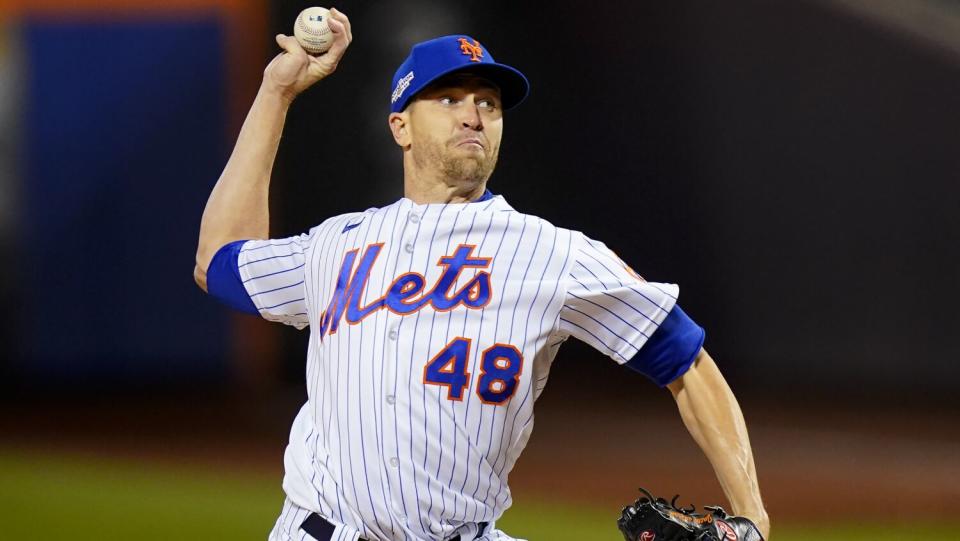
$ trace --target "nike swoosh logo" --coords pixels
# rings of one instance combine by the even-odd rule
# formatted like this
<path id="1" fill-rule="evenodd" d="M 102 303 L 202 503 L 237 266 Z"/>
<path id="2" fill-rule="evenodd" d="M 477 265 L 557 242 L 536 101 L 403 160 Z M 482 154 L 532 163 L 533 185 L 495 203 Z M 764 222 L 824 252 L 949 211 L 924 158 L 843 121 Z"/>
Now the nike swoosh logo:
<path id="1" fill-rule="evenodd" d="M 342 231 L 342 233 L 344 233 L 359 226 L 364 221 L 362 220 L 358 222 L 353 224 L 347 224 Z"/>

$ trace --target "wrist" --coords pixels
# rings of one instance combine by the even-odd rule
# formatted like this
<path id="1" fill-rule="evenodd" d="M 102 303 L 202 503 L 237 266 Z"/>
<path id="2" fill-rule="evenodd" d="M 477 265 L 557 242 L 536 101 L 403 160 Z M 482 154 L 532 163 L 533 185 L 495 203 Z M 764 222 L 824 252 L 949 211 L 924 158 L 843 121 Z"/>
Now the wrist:
<path id="1" fill-rule="evenodd" d="M 764 509 L 756 511 L 745 512 L 739 515 L 750 520 L 758 529 L 765 539 L 769 536 L 770 524 L 769 516 Z"/>
<path id="2" fill-rule="evenodd" d="M 735 513 L 736 516 L 741 516 L 747 518 L 756 523 L 763 522 L 769 522 L 769 517 L 764 509 L 755 510 L 751 509 L 752 510 L 744 510 L 744 511 Z"/>
<path id="3" fill-rule="evenodd" d="M 296 97 L 296 93 L 289 89 L 286 89 L 272 83 L 265 79 L 261 84 L 258 95 L 265 101 L 283 107 L 284 109 L 289 107 Z"/>

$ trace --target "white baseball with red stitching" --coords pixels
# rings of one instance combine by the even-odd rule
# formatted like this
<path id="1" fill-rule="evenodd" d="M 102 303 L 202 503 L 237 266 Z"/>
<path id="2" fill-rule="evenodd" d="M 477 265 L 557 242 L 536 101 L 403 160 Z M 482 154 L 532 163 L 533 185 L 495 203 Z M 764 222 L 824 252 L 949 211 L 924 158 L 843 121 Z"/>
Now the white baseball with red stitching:
<path id="1" fill-rule="evenodd" d="M 294 35 L 300 45 L 310 54 L 319 54 L 327 51 L 332 44 L 334 36 L 328 24 L 329 12 L 326 8 L 318 7 L 310 7 L 303 10 L 296 19 L 294 27 Z"/>

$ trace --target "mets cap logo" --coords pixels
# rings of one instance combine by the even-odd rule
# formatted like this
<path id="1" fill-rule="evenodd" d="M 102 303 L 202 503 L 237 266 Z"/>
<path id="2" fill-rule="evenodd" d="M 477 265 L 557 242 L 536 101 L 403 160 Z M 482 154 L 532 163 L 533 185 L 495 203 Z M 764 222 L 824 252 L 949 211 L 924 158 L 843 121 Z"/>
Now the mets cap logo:
<path id="1" fill-rule="evenodd" d="M 470 61 L 477 62 L 481 62 L 481 58 L 483 57 L 483 49 L 477 40 L 475 40 L 471 43 L 467 38 L 459 37 L 460 49 L 463 55 L 471 56 Z"/>

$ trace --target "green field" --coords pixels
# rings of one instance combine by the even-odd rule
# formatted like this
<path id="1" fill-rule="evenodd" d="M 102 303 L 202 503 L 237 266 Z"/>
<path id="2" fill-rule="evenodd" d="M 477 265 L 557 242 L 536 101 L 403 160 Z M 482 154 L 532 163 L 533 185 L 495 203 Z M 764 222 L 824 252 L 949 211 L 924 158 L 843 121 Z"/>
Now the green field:
<path id="1" fill-rule="evenodd" d="M 33 456 L 19 453 L 0 453 L 0 538 L 22 540 L 222 540 L 264 540 L 283 502 L 278 480 L 258 472 L 249 475 L 164 466 L 58 457 L 45 454 Z M 524 502 L 521 497 L 497 525 L 514 536 L 535 540 L 622 540 L 614 525 L 617 509 L 585 509 L 580 506 Z M 869 541 L 940 540 L 957 539 L 955 528 L 927 529 L 907 528 L 893 524 L 850 524 L 820 525 L 816 528 L 775 524 L 775 541 Z"/>

